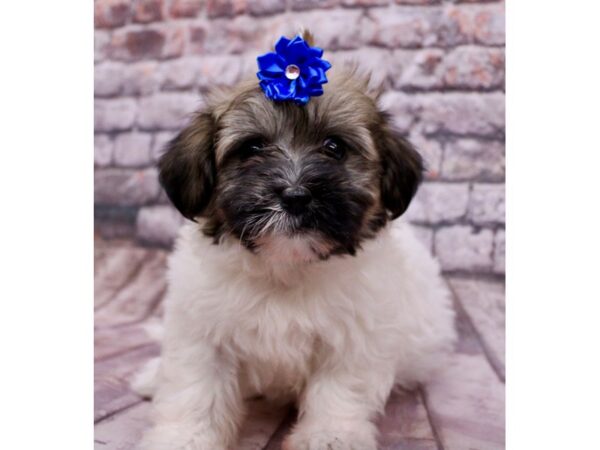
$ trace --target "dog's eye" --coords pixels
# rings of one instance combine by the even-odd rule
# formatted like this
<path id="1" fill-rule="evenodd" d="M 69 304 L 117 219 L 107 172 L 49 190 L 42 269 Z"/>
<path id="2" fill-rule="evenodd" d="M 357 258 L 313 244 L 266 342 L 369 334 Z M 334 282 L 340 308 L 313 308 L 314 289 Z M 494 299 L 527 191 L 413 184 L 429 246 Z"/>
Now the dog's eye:
<path id="1" fill-rule="evenodd" d="M 246 150 L 252 153 L 260 152 L 263 148 L 265 144 L 260 140 L 256 139 L 254 140 L 248 141 L 244 146 Z"/>
<path id="2" fill-rule="evenodd" d="M 266 144 L 262 139 L 258 138 L 256 139 L 250 139 L 243 142 L 238 146 L 235 152 L 240 158 L 244 159 L 260 154 L 264 148 Z"/>
<path id="3" fill-rule="evenodd" d="M 341 160 L 345 154 L 345 149 L 343 143 L 338 140 L 334 138 L 327 138 L 323 143 L 322 147 L 325 154 L 337 160 Z"/>

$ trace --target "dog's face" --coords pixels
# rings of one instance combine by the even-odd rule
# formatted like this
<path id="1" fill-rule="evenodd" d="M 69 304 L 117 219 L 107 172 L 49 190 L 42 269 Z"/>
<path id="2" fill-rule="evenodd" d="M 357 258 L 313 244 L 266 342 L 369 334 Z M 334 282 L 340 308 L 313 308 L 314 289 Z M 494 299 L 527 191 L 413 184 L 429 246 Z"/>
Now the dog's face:
<path id="1" fill-rule="evenodd" d="M 324 259 L 333 254 L 354 254 L 362 241 L 375 235 L 388 219 L 397 217 L 406 210 L 422 177 L 422 160 L 411 145 L 392 131 L 387 116 L 378 110 L 375 99 L 366 92 L 366 83 L 349 72 L 332 77 L 322 96 L 314 98 L 305 106 L 269 101 L 256 83 L 240 86 L 213 102 L 202 112 L 169 145 L 159 164 L 161 182 L 171 200 L 183 215 L 190 219 L 201 216 L 208 218 L 203 232 L 219 241 L 223 236 L 233 236 L 254 254 L 283 255 L 283 259 L 301 260 Z"/>

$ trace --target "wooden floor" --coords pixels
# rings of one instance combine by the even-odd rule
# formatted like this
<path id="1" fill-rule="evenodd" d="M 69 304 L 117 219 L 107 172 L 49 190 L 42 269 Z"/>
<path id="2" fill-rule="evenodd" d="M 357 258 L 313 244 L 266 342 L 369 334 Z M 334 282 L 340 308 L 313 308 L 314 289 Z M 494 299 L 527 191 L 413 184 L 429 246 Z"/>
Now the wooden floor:
<path id="1" fill-rule="evenodd" d="M 461 339 L 449 364 L 435 382 L 413 392 L 399 390 L 390 397 L 383 417 L 377 422 L 381 432 L 380 449 L 393 450 L 484 450 L 503 449 L 505 440 L 504 425 L 504 283 L 497 280 L 479 280 L 456 276 L 447 278 L 459 312 L 458 326 Z M 166 251 L 141 248 L 126 242 L 107 242 L 97 241 L 95 254 L 95 450 L 133 450 L 147 424 L 149 404 L 131 391 L 128 385 L 131 376 L 146 360 L 159 352 L 158 344 L 146 333 L 147 327 L 159 321 L 161 314 L 161 302 L 166 288 L 165 275 Z M 258 403 L 250 406 L 251 413 L 245 425 L 237 448 L 246 450 L 277 449 L 294 420 L 294 410 L 272 410 Z"/>

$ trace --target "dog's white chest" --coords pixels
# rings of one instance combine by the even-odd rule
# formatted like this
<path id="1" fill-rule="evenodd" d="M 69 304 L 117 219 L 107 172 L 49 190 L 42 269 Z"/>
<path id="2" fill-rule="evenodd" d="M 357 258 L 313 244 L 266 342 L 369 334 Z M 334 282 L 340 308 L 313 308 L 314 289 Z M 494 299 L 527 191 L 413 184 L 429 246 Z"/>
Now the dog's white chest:
<path id="1" fill-rule="evenodd" d="M 307 325 L 308 321 L 302 317 L 294 316 L 289 312 L 285 312 L 285 308 L 280 308 L 275 312 L 271 311 L 263 312 L 251 318 L 245 317 L 233 332 L 231 337 L 233 346 L 238 352 L 240 365 L 242 369 L 242 383 L 246 391 L 255 394 L 262 394 L 272 397 L 283 397 L 296 394 L 300 392 L 314 365 L 314 360 L 318 354 L 320 339 L 318 331 L 312 326 Z"/>

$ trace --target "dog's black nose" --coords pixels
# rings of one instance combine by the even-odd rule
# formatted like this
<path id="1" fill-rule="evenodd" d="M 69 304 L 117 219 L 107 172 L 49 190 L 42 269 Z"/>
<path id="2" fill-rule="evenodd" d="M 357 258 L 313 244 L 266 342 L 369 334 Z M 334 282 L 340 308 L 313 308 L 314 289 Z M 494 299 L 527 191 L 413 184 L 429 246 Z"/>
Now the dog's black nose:
<path id="1" fill-rule="evenodd" d="M 300 214 L 305 211 L 312 199 L 312 196 L 310 192 L 307 188 L 300 186 L 290 187 L 283 190 L 281 194 L 282 205 L 287 211 L 293 214 Z"/>

